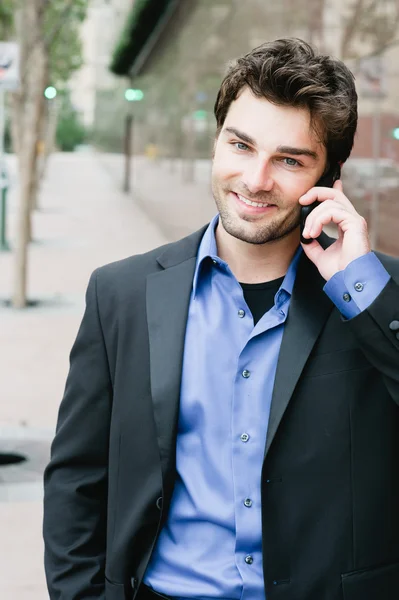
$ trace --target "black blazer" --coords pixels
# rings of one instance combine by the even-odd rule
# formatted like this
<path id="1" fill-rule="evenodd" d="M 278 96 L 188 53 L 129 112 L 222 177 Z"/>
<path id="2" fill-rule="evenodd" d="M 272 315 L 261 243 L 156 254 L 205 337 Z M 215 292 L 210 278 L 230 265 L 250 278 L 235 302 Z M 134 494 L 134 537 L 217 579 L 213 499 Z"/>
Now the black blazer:
<path id="1" fill-rule="evenodd" d="M 261 479 L 264 574 L 267 600 L 399 600 L 399 340 L 389 324 L 399 318 L 399 260 L 379 255 L 392 278 L 368 310 L 346 322 L 322 290 L 325 281 L 304 254 L 300 262 L 278 362 Z M 87 307 L 70 359 L 70 368 L 50 460 L 45 475 L 44 533 L 46 573 L 51 600 L 77 600 L 96 598 L 111 600 L 141 599 L 139 588 L 158 534 L 166 520 L 175 480 L 175 450 L 184 337 L 193 275 L 202 230 L 174 244 L 100 268 L 92 275 L 87 292 Z"/>

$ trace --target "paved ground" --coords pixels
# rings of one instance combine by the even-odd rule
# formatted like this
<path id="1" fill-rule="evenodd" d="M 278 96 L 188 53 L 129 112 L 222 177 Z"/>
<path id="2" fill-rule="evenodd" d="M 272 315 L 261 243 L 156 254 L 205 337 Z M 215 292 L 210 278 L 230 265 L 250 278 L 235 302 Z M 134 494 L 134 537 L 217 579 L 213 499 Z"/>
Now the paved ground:
<path id="1" fill-rule="evenodd" d="M 40 208 L 34 216 L 34 241 L 29 252 L 29 299 L 40 301 L 36 307 L 21 311 L 0 307 L 0 352 L 1 392 L 0 415 L 0 450 L 35 456 L 19 467 L 0 467 L 0 600 L 42 600 L 47 598 L 42 565 L 41 521 L 42 517 L 42 491 L 41 478 L 42 466 L 47 460 L 49 440 L 52 436 L 68 366 L 68 355 L 80 321 L 84 305 L 84 293 L 90 273 L 99 265 L 150 249 L 167 241 L 161 230 L 136 204 L 131 197 L 120 192 L 115 178 L 96 154 L 54 155 L 41 193 Z M 0 301 L 10 297 L 13 279 L 13 253 L 0 253 Z M 14 245 L 17 191 L 14 177 L 14 186 L 10 195 L 9 242 Z M 9 157 L 11 175 L 16 172 L 13 157 Z"/>
<path id="2" fill-rule="evenodd" d="M 194 181 L 185 183 L 183 175 L 187 164 L 180 160 L 171 161 L 167 160 L 149 161 L 143 158 L 135 158 L 132 162 L 131 168 L 133 187 L 131 195 L 135 202 L 158 226 L 166 237 L 171 240 L 177 240 L 210 221 L 216 212 L 214 201 L 212 197 L 210 184 L 211 164 L 210 160 L 197 160 L 194 164 Z M 122 187 L 124 167 L 124 161 L 122 155 L 112 154 L 102 154 L 100 158 L 101 162 L 110 174 L 118 187 Z"/>

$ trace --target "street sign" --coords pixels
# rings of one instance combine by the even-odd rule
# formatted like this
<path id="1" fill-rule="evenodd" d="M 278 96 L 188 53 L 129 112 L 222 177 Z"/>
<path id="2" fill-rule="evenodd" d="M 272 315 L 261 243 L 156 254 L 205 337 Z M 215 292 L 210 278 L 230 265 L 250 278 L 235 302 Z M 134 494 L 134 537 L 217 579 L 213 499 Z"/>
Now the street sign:
<path id="1" fill-rule="evenodd" d="M 0 90 L 9 90 L 14 91 L 18 89 L 20 84 L 19 61 L 19 47 L 17 43 L 13 42 L 0 42 Z"/>

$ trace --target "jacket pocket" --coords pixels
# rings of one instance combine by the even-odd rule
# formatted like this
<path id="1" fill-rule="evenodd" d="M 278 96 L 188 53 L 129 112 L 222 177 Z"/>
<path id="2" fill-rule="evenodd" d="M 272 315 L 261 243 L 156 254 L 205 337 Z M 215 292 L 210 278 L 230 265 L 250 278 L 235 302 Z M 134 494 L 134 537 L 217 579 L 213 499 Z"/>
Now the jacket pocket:
<path id="1" fill-rule="evenodd" d="M 363 369 L 372 366 L 370 364 L 362 352 L 358 349 L 352 349 L 350 350 L 338 351 L 330 353 L 316 354 L 311 356 L 302 374 L 302 378 L 309 377 L 316 377 L 354 370 Z"/>
<path id="2" fill-rule="evenodd" d="M 399 563 L 392 564 L 370 569 L 341 574 L 344 600 L 398 600 L 399 596 Z"/>
<path id="3" fill-rule="evenodd" d="M 111 582 L 109 579 L 105 578 L 105 592 L 106 590 L 105 596 L 106 600 L 126 600 L 125 592 L 125 588 L 124 584 Z"/>

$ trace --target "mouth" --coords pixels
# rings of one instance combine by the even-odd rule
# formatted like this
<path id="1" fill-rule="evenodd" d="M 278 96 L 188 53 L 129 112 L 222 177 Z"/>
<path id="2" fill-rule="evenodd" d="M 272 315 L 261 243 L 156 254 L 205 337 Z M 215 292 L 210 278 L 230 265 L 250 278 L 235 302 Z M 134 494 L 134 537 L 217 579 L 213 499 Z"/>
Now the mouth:
<path id="1" fill-rule="evenodd" d="M 276 205 L 273 204 L 256 202 L 249 199 L 242 195 L 232 191 L 233 196 L 234 196 L 241 207 L 244 207 L 252 212 L 264 212 L 276 207 Z"/>

